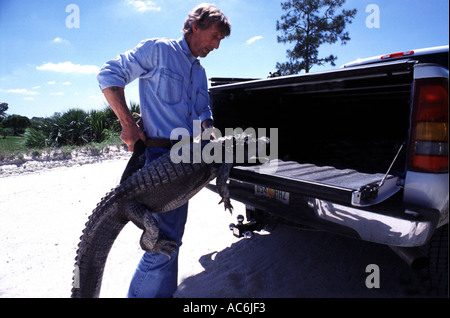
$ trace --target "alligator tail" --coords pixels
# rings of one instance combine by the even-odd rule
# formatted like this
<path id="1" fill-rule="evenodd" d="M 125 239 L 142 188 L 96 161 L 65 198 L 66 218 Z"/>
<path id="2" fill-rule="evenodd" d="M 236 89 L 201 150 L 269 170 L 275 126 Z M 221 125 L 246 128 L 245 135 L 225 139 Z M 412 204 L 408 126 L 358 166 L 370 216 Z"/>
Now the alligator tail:
<path id="1" fill-rule="evenodd" d="M 107 194 L 100 202 L 94 210 L 87 221 L 78 245 L 72 288 L 72 298 L 90 298 L 99 296 L 106 259 L 115 240 L 123 228 L 130 221 L 123 217 L 115 206 L 119 197 L 125 194 L 124 189 L 119 186 Z M 121 184 L 144 165 L 144 161 L 145 146 L 142 141 L 135 144 L 134 152 L 127 165 L 121 178 L 120 184 Z"/>
<path id="2" fill-rule="evenodd" d="M 114 199 L 115 191 L 112 191 L 100 202 L 87 221 L 78 245 L 73 281 L 72 292 L 72 298 L 91 298 L 99 296 L 105 263 L 111 248 L 116 238 L 128 221 L 119 215 L 118 209 L 111 205 L 108 208 L 108 203 Z"/>

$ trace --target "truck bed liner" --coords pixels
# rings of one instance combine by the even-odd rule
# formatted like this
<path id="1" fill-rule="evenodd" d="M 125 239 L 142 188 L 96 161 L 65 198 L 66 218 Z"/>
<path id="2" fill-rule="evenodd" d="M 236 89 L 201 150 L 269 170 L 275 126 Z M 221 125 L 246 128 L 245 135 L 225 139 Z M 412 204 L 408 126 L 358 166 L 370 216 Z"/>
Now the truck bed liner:
<path id="1" fill-rule="evenodd" d="M 232 169 L 231 178 L 237 180 L 277 189 L 281 191 L 302 193 L 303 195 L 321 199 L 356 206 L 367 206 L 376 204 L 383 201 L 399 191 L 401 187 L 397 185 L 399 177 L 391 175 L 387 176 L 383 185 L 379 185 L 386 175 L 380 173 L 372 174 L 364 173 L 349 169 L 339 169 L 329 166 L 317 166 L 313 164 L 301 163 L 292 161 L 274 160 L 261 165 L 255 166 L 239 166 Z"/>

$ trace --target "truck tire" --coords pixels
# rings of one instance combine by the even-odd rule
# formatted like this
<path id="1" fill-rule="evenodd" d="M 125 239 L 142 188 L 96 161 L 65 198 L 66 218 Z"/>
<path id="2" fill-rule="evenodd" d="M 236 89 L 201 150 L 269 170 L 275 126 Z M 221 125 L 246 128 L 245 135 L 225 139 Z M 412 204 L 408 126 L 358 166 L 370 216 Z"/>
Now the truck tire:
<path id="1" fill-rule="evenodd" d="M 429 265 L 427 269 L 428 273 L 427 273 L 429 285 L 429 295 L 433 297 L 448 297 L 448 260 L 449 256 L 448 251 L 448 223 L 436 230 L 430 242 L 425 246 L 424 251 L 429 259 Z"/>

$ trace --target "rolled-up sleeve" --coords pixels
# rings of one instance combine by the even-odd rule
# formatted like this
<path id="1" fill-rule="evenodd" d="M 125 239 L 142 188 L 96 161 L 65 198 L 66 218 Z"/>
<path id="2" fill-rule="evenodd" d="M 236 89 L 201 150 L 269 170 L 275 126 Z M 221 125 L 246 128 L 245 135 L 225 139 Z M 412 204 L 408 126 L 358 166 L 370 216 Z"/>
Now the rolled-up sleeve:
<path id="1" fill-rule="evenodd" d="M 126 52 L 119 55 L 115 58 L 105 63 L 97 75 L 97 79 L 101 90 L 113 86 L 124 87 L 136 79 L 150 72 L 154 67 L 153 58 L 154 42 L 150 40 L 145 40 L 132 50 Z"/>
<path id="2" fill-rule="evenodd" d="M 209 108 L 203 112 L 200 116 L 199 118 L 201 122 L 202 122 L 208 119 L 213 120 L 214 120 L 212 114 L 211 110 Z"/>

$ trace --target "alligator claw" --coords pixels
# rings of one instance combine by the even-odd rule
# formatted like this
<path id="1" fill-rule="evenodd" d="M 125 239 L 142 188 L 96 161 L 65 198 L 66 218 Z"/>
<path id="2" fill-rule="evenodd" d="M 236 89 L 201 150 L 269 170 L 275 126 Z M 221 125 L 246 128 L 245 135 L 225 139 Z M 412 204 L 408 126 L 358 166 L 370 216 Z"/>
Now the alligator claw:
<path id="1" fill-rule="evenodd" d="M 174 252 L 176 252 L 177 248 L 177 243 L 174 241 L 168 239 L 163 236 L 160 236 L 157 241 L 155 245 L 153 246 L 149 252 L 166 255 L 169 259 L 171 259 Z"/>
<path id="2" fill-rule="evenodd" d="M 228 198 L 224 199 L 222 199 L 218 204 L 224 203 L 224 210 L 228 210 L 227 209 L 231 212 L 229 213 L 232 214 L 234 208 L 233 207 L 231 204 L 230 199 Z"/>
<path id="3" fill-rule="evenodd" d="M 140 204 L 134 201 L 135 202 L 128 202 L 125 206 L 124 210 L 126 217 L 142 230 L 143 230 L 140 240 L 140 245 L 143 250 L 154 253 L 163 254 L 171 258 L 172 253 L 176 251 L 177 247 L 177 243 L 168 239 L 165 237 L 159 234 L 159 228 L 158 223 L 151 213 Z"/>

